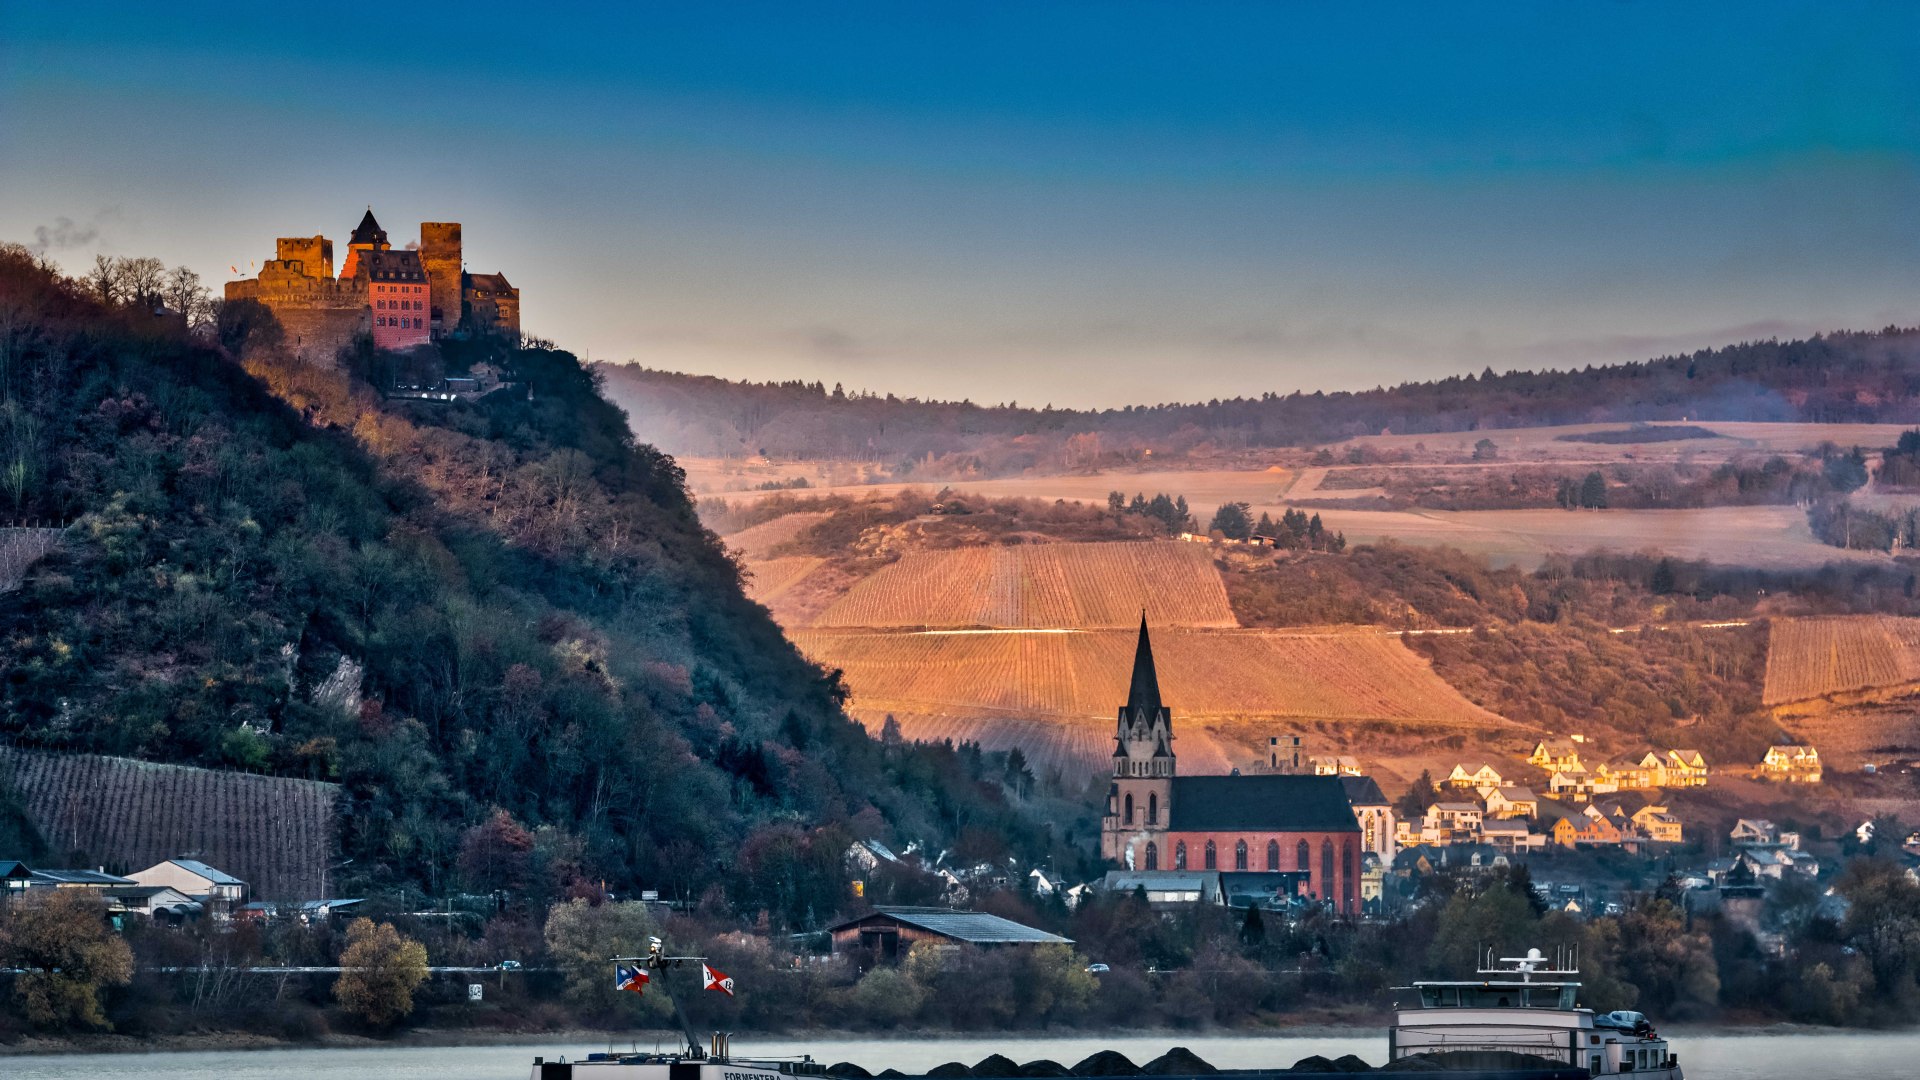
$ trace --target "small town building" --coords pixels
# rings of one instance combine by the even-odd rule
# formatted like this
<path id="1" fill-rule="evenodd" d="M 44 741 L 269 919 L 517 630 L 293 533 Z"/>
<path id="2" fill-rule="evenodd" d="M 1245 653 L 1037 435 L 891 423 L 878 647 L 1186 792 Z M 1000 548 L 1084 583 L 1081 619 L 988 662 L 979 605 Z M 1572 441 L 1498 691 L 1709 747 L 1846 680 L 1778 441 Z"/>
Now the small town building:
<path id="1" fill-rule="evenodd" d="M 1045 944 L 1072 944 L 1071 940 L 988 913 L 924 907 L 885 907 L 828 928 L 836 954 L 862 948 L 882 959 L 896 958 L 916 943 L 931 942 L 946 946 L 1027 946 Z"/>
<path id="2" fill-rule="evenodd" d="M 1366 776 L 1346 776 L 1341 779 L 1349 804 L 1361 829 L 1363 850 L 1375 854 L 1382 861 L 1390 863 L 1396 851 L 1394 808 L 1373 778 Z"/>
<path id="3" fill-rule="evenodd" d="M 1320 776 L 1341 776 L 1356 777 L 1362 775 L 1363 769 L 1356 757 L 1342 756 L 1312 757 L 1313 774 Z"/>
<path id="4" fill-rule="evenodd" d="M 1760 767 L 1760 778 L 1790 783 L 1819 783 L 1822 779 L 1822 769 L 1817 750 L 1813 746 L 1782 745 L 1769 747 Z"/>
<path id="5" fill-rule="evenodd" d="M 1457 764 L 1446 779 L 1445 784 L 1450 787 L 1471 789 L 1488 788 L 1497 788 L 1503 784 L 1502 775 L 1489 764 L 1483 763 L 1470 772 L 1465 764 Z"/>
<path id="6" fill-rule="evenodd" d="M 1192 871 L 1108 871 L 1101 883 L 1102 891 L 1117 893 L 1141 892 L 1149 904 L 1157 909 L 1163 909 L 1201 905 L 1219 906 L 1225 903 L 1220 872 Z"/>
<path id="7" fill-rule="evenodd" d="M 1485 801 L 1485 810 L 1487 818 L 1500 819 L 1531 818 L 1539 813 L 1539 799 L 1530 788 L 1519 786 L 1488 788 L 1479 792 Z"/>
<path id="8" fill-rule="evenodd" d="M 1703 756 L 1698 750 L 1684 749 L 1674 749 L 1667 752 L 1668 763 L 1667 768 L 1666 786 L 1677 787 L 1701 787 L 1706 785 L 1709 770 Z"/>
<path id="9" fill-rule="evenodd" d="M 103 868 L 91 869 L 46 869 L 34 870 L 28 884 L 30 888 L 71 888 L 99 890 L 114 886 L 123 886 L 137 884 L 133 879 L 106 873 Z"/>
<path id="10" fill-rule="evenodd" d="M 1584 739 L 1577 737 L 1549 739 L 1539 742 L 1529 756 L 1529 763 L 1549 772 L 1565 772 L 1584 771 L 1580 751 L 1580 744 Z"/>
<path id="11" fill-rule="evenodd" d="M 15 860 L 0 860 L 0 898 L 24 891 L 30 886 L 34 873 L 25 863 Z"/>
<path id="12" fill-rule="evenodd" d="M 177 924 L 202 913 L 203 904 L 169 886 L 122 885 L 105 887 L 101 892 L 109 904 L 109 912 L 113 914 L 139 914 L 159 921 Z"/>
<path id="13" fill-rule="evenodd" d="M 245 882 L 198 860 L 181 858 L 167 860 L 131 875 L 131 882 L 142 885 L 168 886 L 201 902 L 234 907 L 244 903 L 247 889 Z"/>

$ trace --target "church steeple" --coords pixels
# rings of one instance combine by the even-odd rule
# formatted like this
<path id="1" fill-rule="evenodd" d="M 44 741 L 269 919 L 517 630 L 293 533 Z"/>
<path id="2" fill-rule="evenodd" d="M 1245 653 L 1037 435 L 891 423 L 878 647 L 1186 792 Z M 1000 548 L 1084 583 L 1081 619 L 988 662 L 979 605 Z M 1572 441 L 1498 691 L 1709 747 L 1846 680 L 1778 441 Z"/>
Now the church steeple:
<path id="1" fill-rule="evenodd" d="M 1155 717 L 1161 710 L 1162 704 L 1146 618 L 1143 610 L 1140 624 L 1126 711 L 1136 716 Z"/>

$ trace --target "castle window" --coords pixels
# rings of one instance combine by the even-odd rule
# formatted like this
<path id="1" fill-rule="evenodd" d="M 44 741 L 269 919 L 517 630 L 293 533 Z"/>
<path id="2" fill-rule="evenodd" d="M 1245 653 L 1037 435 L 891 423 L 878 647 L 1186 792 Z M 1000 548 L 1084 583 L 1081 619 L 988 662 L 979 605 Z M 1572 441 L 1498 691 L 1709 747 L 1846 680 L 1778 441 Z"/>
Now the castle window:
<path id="1" fill-rule="evenodd" d="M 1174 869 L 1179 870 L 1187 870 L 1187 847 L 1184 841 L 1178 841 L 1174 851 Z"/>
<path id="2" fill-rule="evenodd" d="M 1303 872 L 1310 872 L 1311 864 L 1310 848 L 1307 841 L 1303 840 L 1297 844 L 1296 861 L 1296 870 Z"/>
<path id="3" fill-rule="evenodd" d="M 1249 869 L 1249 855 L 1248 846 L 1244 839 L 1236 842 L 1235 855 L 1235 871 L 1245 871 Z"/>
<path id="4" fill-rule="evenodd" d="M 1210 840 L 1206 843 L 1204 858 L 1204 869 L 1211 870 L 1217 869 L 1217 861 L 1216 846 L 1214 841 Z"/>
<path id="5" fill-rule="evenodd" d="M 1134 823 L 1134 806 L 1132 793 L 1127 793 L 1124 798 L 1124 822 L 1130 825 Z"/>
<path id="6" fill-rule="evenodd" d="M 1145 850 L 1145 869 L 1149 871 L 1153 871 L 1158 869 L 1157 853 L 1157 845 L 1151 841 L 1147 843 Z"/>
<path id="7" fill-rule="evenodd" d="M 1157 793 L 1149 793 L 1147 821 L 1150 825 L 1158 823 L 1158 804 Z"/>
<path id="8" fill-rule="evenodd" d="M 1277 840 L 1270 840 L 1267 847 L 1266 870 L 1276 872 L 1280 870 L 1280 848 Z"/>

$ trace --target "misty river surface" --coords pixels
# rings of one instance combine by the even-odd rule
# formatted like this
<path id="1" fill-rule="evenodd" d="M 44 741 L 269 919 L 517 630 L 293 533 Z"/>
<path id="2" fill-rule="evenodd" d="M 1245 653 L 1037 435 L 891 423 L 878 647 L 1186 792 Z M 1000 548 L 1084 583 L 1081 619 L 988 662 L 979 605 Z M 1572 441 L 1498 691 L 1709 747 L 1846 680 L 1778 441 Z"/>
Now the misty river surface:
<path id="1" fill-rule="evenodd" d="M 123 1076 L 157 1080 L 527 1080 L 534 1055 L 577 1060 L 589 1052 L 629 1048 L 630 1043 L 588 1045 L 578 1041 L 489 1047 L 332 1049 L 0 1057 L 0 1076 L 13 1080 Z M 1114 1049 L 1143 1064 L 1175 1045 L 1184 1045 L 1214 1065 L 1226 1068 L 1283 1067 L 1314 1053 L 1331 1058 L 1351 1053 L 1379 1065 L 1385 1053 L 1385 1036 L 1297 1037 L 1131 1035 L 1068 1037 L 929 1038 L 914 1040 L 807 1040 L 797 1037 L 735 1038 L 735 1056 L 795 1056 L 808 1053 L 819 1062 L 853 1061 L 875 1072 L 890 1066 L 911 1072 L 955 1060 L 970 1063 L 997 1052 L 1021 1061 L 1047 1057 L 1069 1065 L 1101 1049 Z M 1920 1076 L 1920 1033 L 1687 1034 L 1683 1031 L 1669 1033 L 1689 1080 L 1900 1080 Z"/>

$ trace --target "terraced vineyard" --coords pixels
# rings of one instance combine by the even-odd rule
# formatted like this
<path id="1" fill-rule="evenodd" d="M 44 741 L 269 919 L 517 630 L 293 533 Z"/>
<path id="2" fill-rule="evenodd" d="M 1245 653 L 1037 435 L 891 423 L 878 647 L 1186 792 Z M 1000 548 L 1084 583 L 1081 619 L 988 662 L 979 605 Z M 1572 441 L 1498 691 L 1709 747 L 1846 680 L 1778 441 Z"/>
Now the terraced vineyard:
<path id="1" fill-rule="evenodd" d="M 1143 608 L 1152 626 L 1233 627 L 1237 624 L 1207 546 L 1169 541 L 1132 542 L 1038 544 L 914 551 L 857 583 L 811 622 L 818 627 L 1118 628 L 1136 624 Z"/>
<path id="2" fill-rule="evenodd" d="M 809 556 L 785 556 L 771 559 L 749 560 L 746 565 L 750 575 L 747 585 L 747 592 L 750 598 L 764 605 L 773 606 L 793 586 L 826 561 L 821 558 Z"/>
<path id="3" fill-rule="evenodd" d="M 1810 701 L 1833 695 L 1904 686 L 1920 681 L 1920 619 L 1879 616 L 1841 616 L 1831 617 L 1773 619 L 1770 628 L 1763 702 L 1770 707 Z"/>
<path id="4" fill-rule="evenodd" d="M 1135 638 L 1131 630 L 901 632 L 809 629 L 791 633 L 803 652 L 829 668 L 841 669 L 852 692 L 850 711 L 876 733 L 887 715 L 932 737 L 973 738 L 988 744 L 1020 745 L 1030 757 L 1085 760 L 1095 769 L 1110 750 L 1112 716 L 1126 694 Z M 1155 629 L 1154 646 L 1164 699 L 1174 712 L 1183 772 L 1223 771 L 1248 753 L 1219 743 L 1205 730 L 1210 720 L 1248 729 L 1267 719 L 1287 724 L 1368 721 L 1417 724 L 1425 731 L 1453 729 L 1481 734 L 1509 722 L 1469 702 L 1394 637 L 1370 632 L 1313 634 L 1266 630 Z"/>
<path id="5" fill-rule="evenodd" d="M 750 559 L 763 559 L 774 549 L 795 539 L 807 529 L 832 515 L 827 511 L 798 511 L 742 530 L 724 538 L 726 545 L 731 549 Z"/>
<path id="6" fill-rule="evenodd" d="M 193 855 L 248 882 L 255 897 L 274 899 L 319 899 L 325 870 L 334 848 L 336 784 L 150 763 L 121 758 L 0 748 L 0 772 L 8 773 L 31 821 L 56 854 L 81 853 L 111 870 L 134 871 L 171 857 Z"/>

